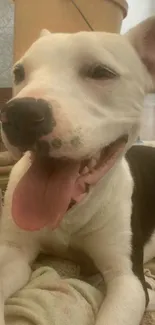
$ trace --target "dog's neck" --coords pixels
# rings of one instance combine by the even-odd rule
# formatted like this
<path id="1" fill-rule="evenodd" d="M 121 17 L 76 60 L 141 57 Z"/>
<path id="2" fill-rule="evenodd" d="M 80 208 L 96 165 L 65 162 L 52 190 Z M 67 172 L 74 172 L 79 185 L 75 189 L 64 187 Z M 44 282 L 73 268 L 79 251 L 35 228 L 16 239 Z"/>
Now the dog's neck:
<path id="1" fill-rule="evenodd" d="M 125 186 L 127 179 L 131 181 L 127 183 L 131 188 L 131 193 L 132 195 L 132 179 L 127 162 L 126 162 L 125 158 L 121 158 L 111 169 L 95 186 L 91 188 L 88 194 L 84 200 L 81 203 L 77 204 L 70 209 L 65 215 L 62 221 L 60 226 L 62 229 L 72 233 L 76 232 L 82 228 L 84 229 L 85 225 L 92 220 L 95 220 L 95 216 L 96 212 L 100 210 L 105 211 L 105 216 L 107 215 L 107 211 L 110 207 L 111 201 L 113 196 L 113 201 L 121 200 L 121 197 L 116 196 L 116 193 L 120 193 L 119 189 L 121 184 Z M 103 216 L 103 223 L 106 221 Z M 91 216 L 89 215 L 91 210 Z"/>

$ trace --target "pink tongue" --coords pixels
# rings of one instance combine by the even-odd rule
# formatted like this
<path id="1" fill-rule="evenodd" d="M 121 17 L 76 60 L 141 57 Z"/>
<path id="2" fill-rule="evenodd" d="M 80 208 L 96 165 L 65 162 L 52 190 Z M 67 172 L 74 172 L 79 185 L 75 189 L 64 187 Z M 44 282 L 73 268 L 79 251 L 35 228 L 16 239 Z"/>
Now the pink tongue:
<path id="1" fill-rule="evenodd" d="M 70 162 L 51 160 L 49 159 L 43 162 L 36 159 L 32 164 L 29 169 L 19 182 L 14 192 L 12 206 L 12 215 L 15 222 L 22 229 L 30 231 L 38 230 L 44 227 L 48 224 L 50 224 L 52 228 L 56 228 L 67 210 L 73 193 L 76 180 L 78 176 L 79 164 Z"/>

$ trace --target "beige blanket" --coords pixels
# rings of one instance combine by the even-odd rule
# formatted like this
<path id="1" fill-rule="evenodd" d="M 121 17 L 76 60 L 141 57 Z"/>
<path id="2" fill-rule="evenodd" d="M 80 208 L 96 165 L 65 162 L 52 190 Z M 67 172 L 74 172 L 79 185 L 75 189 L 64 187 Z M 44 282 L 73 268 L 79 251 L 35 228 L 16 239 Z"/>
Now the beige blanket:
<path id="1" fill-rule="evenodd" d="M 5 309 L 6 325 L 85 325 L 91 325 L 95 324 L 95 319 L 102 300 L 103 300 L 105 291 L 104 284 L 100 275 L 95 276 L 85 280 L 81 278 L 79 267 L 76 265 L 67 261 L 51 260 L 50 256 L 42 259 L 37 263 L 35 264 L 31 279 L 27 286 L 21 290 L 8 300 Z M 142 325 L 155 325 L 155 312 L 151 313 L 147 312 L 143 320 Z M 155 263 L 151 263 L 151 270 L 155 271 Z"/>

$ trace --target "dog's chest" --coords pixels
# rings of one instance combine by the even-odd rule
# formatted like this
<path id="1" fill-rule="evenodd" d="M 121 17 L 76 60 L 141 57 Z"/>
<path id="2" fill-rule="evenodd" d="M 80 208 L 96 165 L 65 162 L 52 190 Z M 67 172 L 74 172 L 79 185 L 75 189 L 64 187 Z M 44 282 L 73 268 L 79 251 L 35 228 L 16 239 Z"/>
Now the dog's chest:
<path id="1" fill-rule="evenodd" d="M 94 274 L 96 271 L 96 269 L 93 262 L 83 251 L 81 241 L 77 241 L 79 240 L 74 236 L 60 228 L 59 228 L 54 231 L 47 230 L 43 233 L 42 234 L 40 239 L 41 249 L 43 253 L 54 256 L 54 257 L 59 258 L 67 259 L 79 264 L 81 268 L 82 272 L 88 275 Z"/>
<path id="2" fill-rule="evenodd" d="M 59 256 L 63 257 L 64 253 L 65 255 L 69 248 L 69 247 L 71 244 L 71 235 L 62 229 L 60 228 L 55 229 L 57 230 L 52 231 L 49 229 L 47 229 L 43 232 L 42 232 L 40 240 L 41 246 L 41 250 L 46 253 L 48 253 Z"/>

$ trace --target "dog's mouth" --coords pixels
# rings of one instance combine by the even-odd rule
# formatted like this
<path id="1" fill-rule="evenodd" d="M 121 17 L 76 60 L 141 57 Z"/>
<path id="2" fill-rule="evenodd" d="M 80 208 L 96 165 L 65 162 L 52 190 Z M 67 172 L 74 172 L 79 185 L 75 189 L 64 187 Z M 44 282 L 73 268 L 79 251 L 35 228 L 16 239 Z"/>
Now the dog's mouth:
<path id="1" fill-rule="evenodd" d="M 34 231 L 42 229 L 47 225 L 54 229 L 58 226 L 67 211 L 72 208 L 72 206 L 80 203 L 87 195 L 92 187 L 112 168 L 116 161 L 123 151 L 127 141 L 127 136 L 123 136 L 106 147 L 97 155 L 93 158 L 83 160 L 82 162 L 63 159 L 45 158 L 40 158 L 34 156 L 30 167 L 19 182 L 14 192 L 12 204 L 12 215 L 15 222 L 19 227 L 27 231 Z"/>

